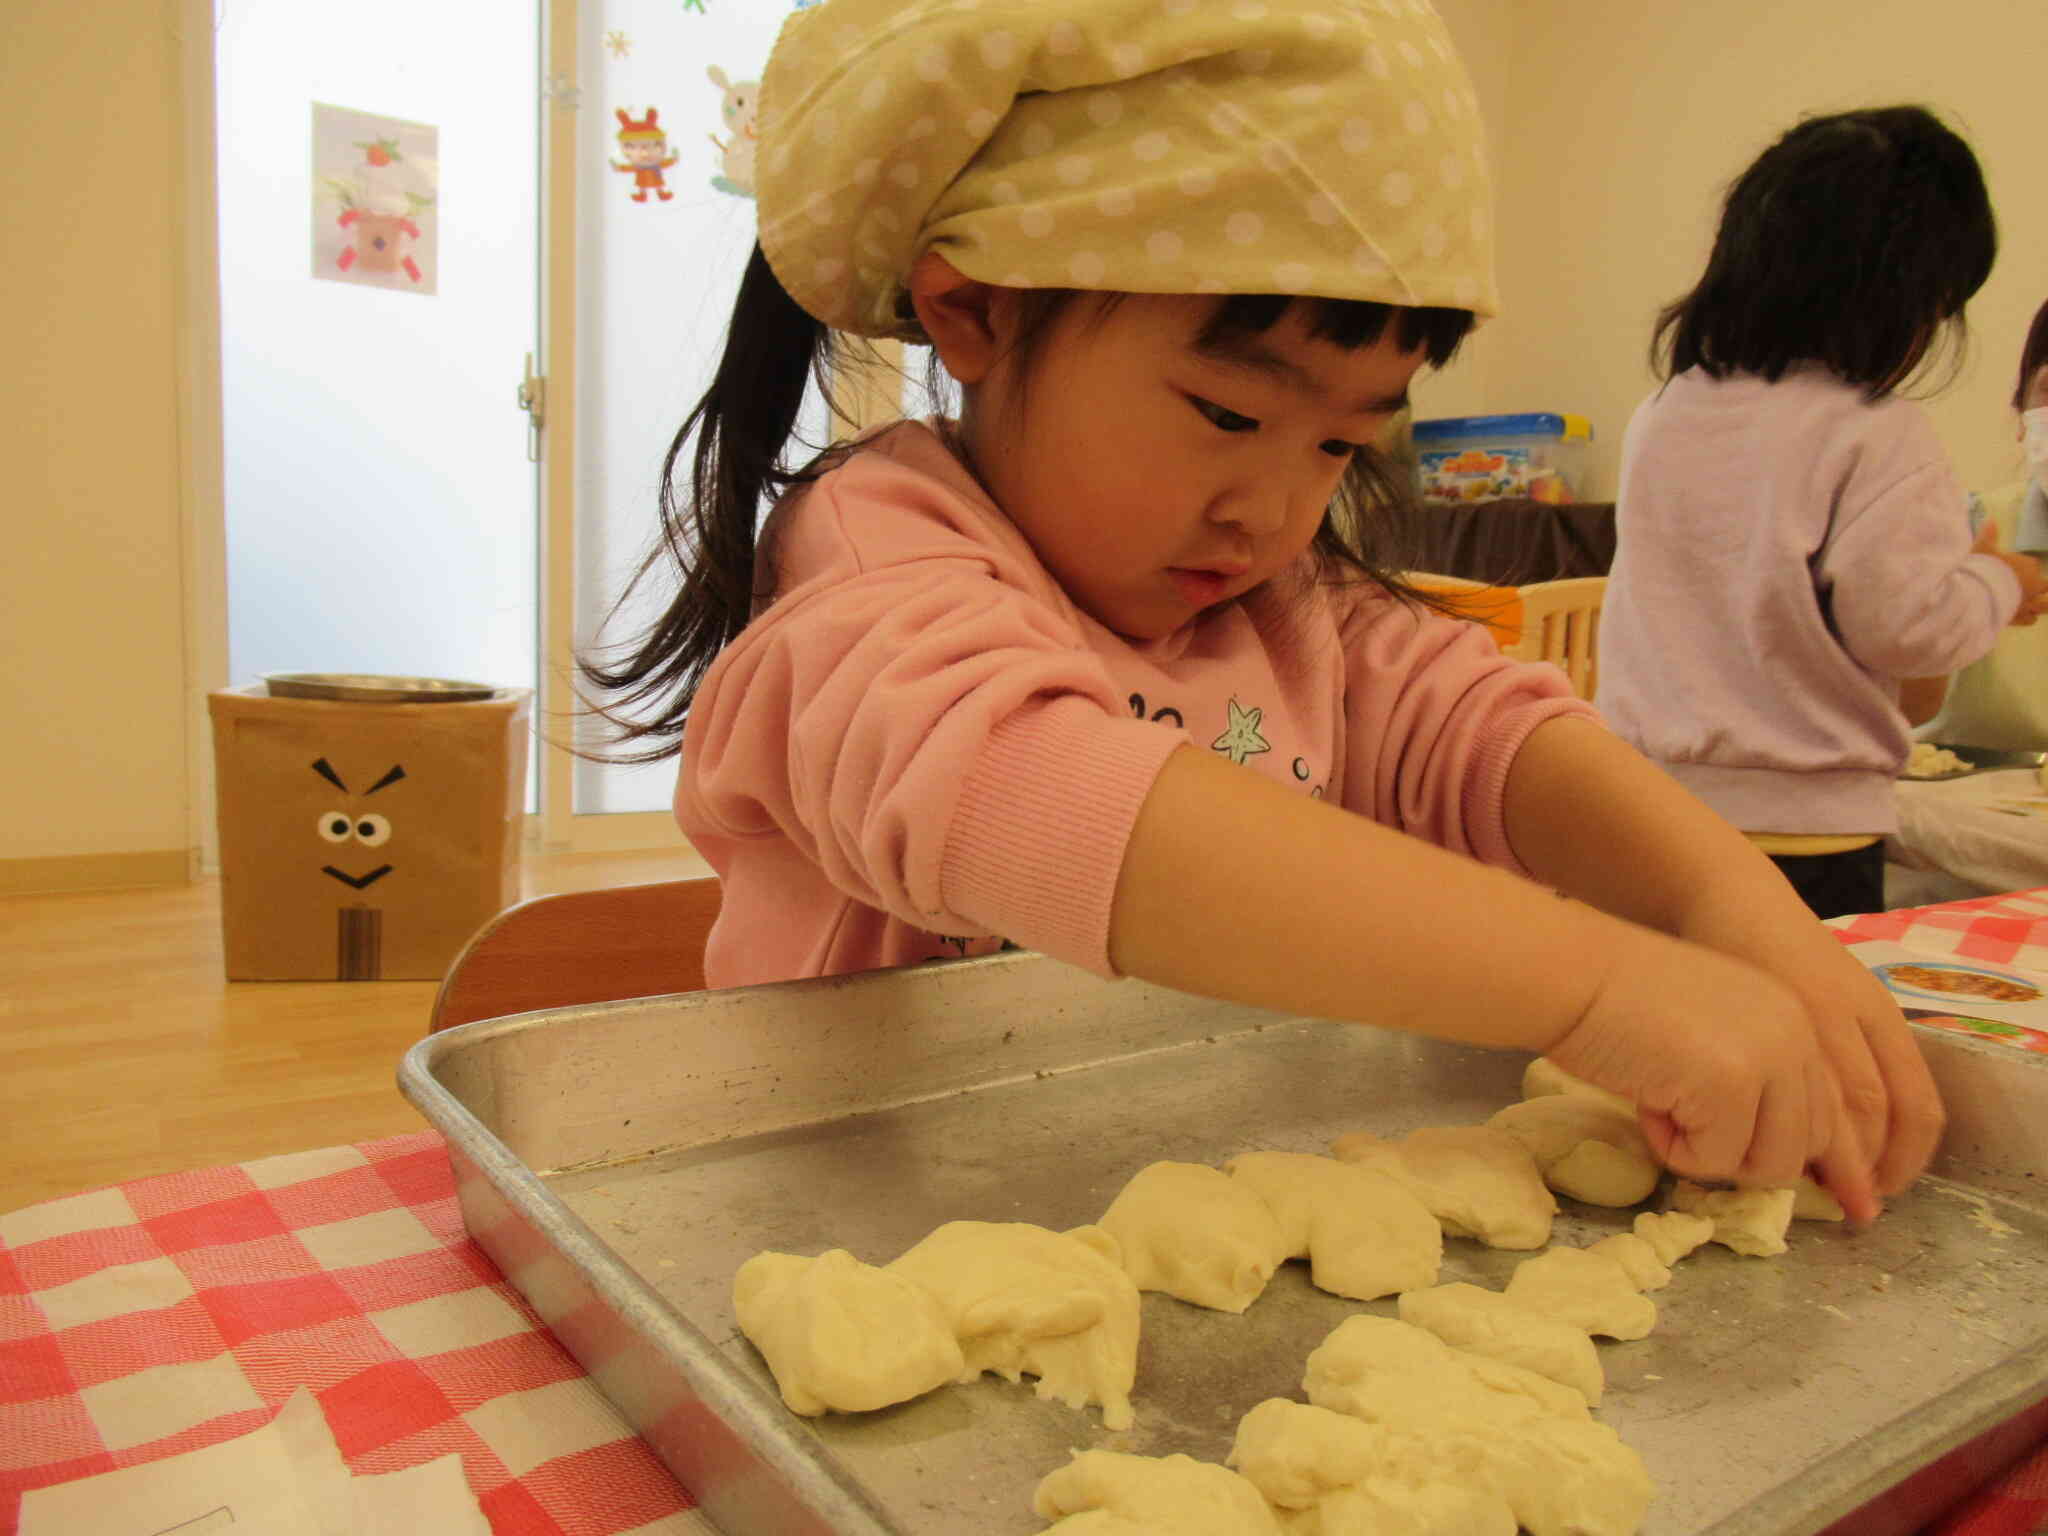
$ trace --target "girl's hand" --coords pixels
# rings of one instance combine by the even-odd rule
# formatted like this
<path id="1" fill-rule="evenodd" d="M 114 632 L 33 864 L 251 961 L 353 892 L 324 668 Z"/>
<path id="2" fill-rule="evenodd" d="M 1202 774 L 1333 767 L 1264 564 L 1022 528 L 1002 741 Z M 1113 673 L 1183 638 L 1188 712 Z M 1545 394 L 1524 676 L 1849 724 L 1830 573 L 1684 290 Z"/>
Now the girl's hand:
<path id="1" fill-rule="evenodd" d="M 1640 930 L 1621 950 L 1582 1016 L 1547 1052 L 1561 1067 L 1635 1101 L 1652 1152 L 1671 1169 L 1689 1177 L 1759 1186 L 1789 1186 L 1811 1164 L 1832 1165 L 1845 1145 L 1849 1153 L 1832 1188 L 1859 1220 L 1876 1213 L 1874 1197 L 1828 1061 L 1797 993 L 1756 967 L 1695 944 Z"/>
<path id="2" fill-rule="evenodd" d="M 2035 556 L 2005 551 L 2002 547 L 1997 524 L 1987 520 L 1980 529 L 1972 545 L 1972 552 L 1992 555 L 2007 565 L 2019 581 L 2022 593 L 2017 607 L 2008 624 L 2018 627 L 2032 626 L 2048 608 L 2048 579 L 2044 579 L 2040 562 Z"/>

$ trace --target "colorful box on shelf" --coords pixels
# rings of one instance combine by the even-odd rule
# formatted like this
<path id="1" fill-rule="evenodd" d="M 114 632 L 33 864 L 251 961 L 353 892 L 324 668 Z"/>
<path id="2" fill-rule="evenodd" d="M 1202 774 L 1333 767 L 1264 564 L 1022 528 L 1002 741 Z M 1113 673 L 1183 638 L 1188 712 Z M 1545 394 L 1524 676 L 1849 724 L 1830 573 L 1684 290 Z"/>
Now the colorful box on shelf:
<path id="1" fill-rule="evenodd" d="M 1413 426 L 1421 494 L 1425 500 L 1467 502 L 1523 496 L 1552 504 L 1573 501 L 1583 478 L 1585 457 L 1593 432 L 1587 418 L 1572 413 L 1523 413 L 1419 420 Z"/>

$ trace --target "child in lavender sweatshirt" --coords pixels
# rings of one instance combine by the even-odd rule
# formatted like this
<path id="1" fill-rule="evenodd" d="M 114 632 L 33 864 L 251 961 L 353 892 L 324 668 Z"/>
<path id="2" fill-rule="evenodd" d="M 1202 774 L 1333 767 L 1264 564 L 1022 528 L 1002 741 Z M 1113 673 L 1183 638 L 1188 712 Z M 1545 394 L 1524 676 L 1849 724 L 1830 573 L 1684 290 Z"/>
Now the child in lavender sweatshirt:
<path id="1" fill-rule="evenodd" d="M 1731 187 L 1705 275 L 1660 317 L 1656 345 L 1668 349 L 1669 381 L 1636 411 L 1625 438 L 1617 507 L 1618 546 L 1601 617 L 1599 705 L 1612 727 L 1771 855 L 1819 917 L 1882 909 L 1882 835 L 1896 825 L 1891 788 L 1911 745 L 1899 694 L 1907 680 L 1947 673 L 1989 651 L 2005 623 L 2033 623 L 2043 596 L 2036 560 L 1998 551 L 1995 531 L 1972 546 L 1964 496 L 1922 408 L 1896 394 L 1989 274 L 1996 248 L 1994 219 L 1975 157 L 1960 138 L 1919 107 L 1895 107 L 1812 118 L 1783 135 Z"/>
<path id="2" fill-rule="evenodd" d="M 1694 1175 L 1783 1184 L 1811 1163 L 1860 1218 L 1921 1170 L 1940 1130 L 1940 1105 L 1900 1014 L 1748 844 L 1607 731 L 1553 670 L 1504 660 L 1481 629 L 1426 611 L 1395 580 L 1381 537 L 1396 490 L 1371 447 L 1424 364 L 1441 366 L 1492 299 L 1488 196 L 1475 97 L 1433 12 L 1321 0 L 1232 5 L 1076 0 L 978 10 L 941 0 L 828 0 L 789 21 L 760 84 L 759 235 L 717 378 L 669 452 L 662 542 L 643 574 L 679 567 L 681 586 L 663 618 L 616 661 L 585 663 L 644 757 L 681 751 L 677 818 L 724 883 L 705 968 L 714 986 L 772 981 L 1024 944 L 1080 966 L 1287 1011 L 1541 1052 L 1636 1101 L 1660 1156 Z M 808 377 L 831 356 L 834 331 L 925 341 L 964 393 L 960 417 L 898 422 L 791 469 L 783 460 Z"/>

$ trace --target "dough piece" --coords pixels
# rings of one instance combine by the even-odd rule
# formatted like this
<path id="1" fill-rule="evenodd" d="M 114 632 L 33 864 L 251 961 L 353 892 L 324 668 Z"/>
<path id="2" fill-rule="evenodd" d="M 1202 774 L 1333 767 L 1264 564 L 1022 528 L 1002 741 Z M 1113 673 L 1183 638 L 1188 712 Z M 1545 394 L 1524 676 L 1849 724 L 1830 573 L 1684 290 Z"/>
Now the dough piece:
<path id="1" fill-rule="evenodd" d="M 1425 1329 L 1393 1319 L 1359 1313 L 1345 1320 L 1308 1356 L 1302 1385 L 1311 1403 L 1404 1432 L 1428 1436 L 1443 1432 L 1496 1433 L 1539 1417 L 1591 1422 L 1583 1394 L 1524 1368 L 1452 1348 Z"/>
<path id="2" fill-rule="evenodd" d="M 1436 1283 L 1442 1256 L 1442 1227 L 1421 1200 L 1391 1176 L 1370 1168 L 1317 1155 L 1262 1150 L 1232 1157 L 1225 1165 L 1230 1175 L 1255 1190 L 1275 1216 L 1286 1258 L 1308 1258 L 1312 1282 L 1319 1288 L 1350 1299 L 1369 1300 Z"/>
<path id="3" fill-rule="evenodd" d="M 1484 1125 L 1418 1129 L 1395 1143 L 1361 1131 L 1340 1137 L 1332 1147 L 1337 1158 L 1385 1171 L 1409 1187 L 1435 1215 L 1448 1235 L 1474 1237 L 1493 1248 L 1534 1250 L 1547 1244 L 1556 1203 L 1529 1151 L 1514 1135 Z"/>
<path id="4" fill-rule="evenodd" d="M 1624 1096 L 1597 1086 L 1563 1069 L 1547 1057 L 1538 1057 L 1531 1061 L 1525 1070 L 1522 1082 L 1522 1096 L 1524 1100 L 1559 1094 L 1583 1096 L 1605 1103 L 1635 1118 L 1634 1103 Z"/>
<path id="5" fill-rule="evenodd" d="M 1548 1187 L 1586 1203 L 1621 1208 L 1642 1202 L 1654 1191 L 1661 1173 L 1633 1113 L 1599 1099 L 1569 1093 L 1542 1096 L 1509 1106 L 1492 1116 L 1486 1124 L 1515 1136 L 1530 1150 Z"/>
<path id="6" fill-rule="evenodd" d="M 1287 1252 L 1280 1228 L 1271 1210 L 1253 1187 L 1207 1165 L 1162 1160 L 1139 1170 L 1116 1197 L 1098 1223 L 1121 1244 L 1124 1267 L 1140 1290 L 1161 1291 L 1197 1305 L 1241 1314 L 1261 1293 Z"/>
<path id="7" fill-rule="evenodd" d="M 1241 1420 L 1227 1462 L 1249 1479 L 1295 1528 L 1325 1536 L 1514 1536 L 1516 1525 L 1512 1512 L 1498 1495 L 1450 1487 L 1413 1470 L 1428 1458 L 1410 1436 L 1327 1409 L 1275 1397 L 1257 1406 Z"/>
<path id="8" fill-rule="evenodd" d="M 1520 1303 L 1506 1295 L 1467 1283 L 1451 1283 L 1403 1293 L 1398 1300 L 1399 1319 L 1424 1328 L 1457 1349 L 1523 1367 L 1579 1392 L 1590 1406 L 1598 1406 L 1604 1387 L 1604 1374 L 1589 1334 L 1573 1324 Z"/>
<path id="9" fill-rule="evenodd" d="M 1706 1217 L 1673 1211 L 1664 1213 L 1646 1212 L 1637 1215 L 1633 1224 L 1633 1233 L 1648 1243 L 1662 1264 L 1671 1266 L 1711 1239 L 1714 1224 Z"/>
<path id="10" fill-rule="evenodd" d="M 961 1381 L 991 1370 L 1014 1382 L 1026 1373 L 1038 1376 L 1036 1394 L 1076 1409 L 1099 1403 L 1105 1428 L 1125 1429 L 1134 1422 L 1129 1396 L 1135 1378 L 1139 1317 L 1138 1291 L 1118 1261 L 1116 1242 L 1098 1229 L 1085 1226 L 1063 1234 L 1032 1224 L 955 1221 L 941 1226 L 886 1267 L 934 1296 L 962 1351 Z"/>
<path id="11" fill-rule="evenodd" d="M 1313 1404 L 1368 1419 L 1388 1430 L 1387 1455 L 1376 1475 L 1411 1483 L 1437 1483 L 1494 1494 L 1508 1504 L 1514 1518 L 1536 1536 L 1632 1536 L 1652 1495 L 1642 1460 L 1607 1427 L 1593 1422 L 1579 1393 L 1515 1367 L 1460 1352 L 1408 1324 L 1360 1314 L 1344 1321 L 1310 1356 L 1304 1383 Z"/>
<path id="12" fill-rule="evenodd" d="M 1460 1487 L 1440 1481 L 1413 1482 L 1376 1476 L 1332 1493 L 1315 1508 L 1314 1525 L 1297 1527 L 1300 1532 L 1313 1531 L 1314 1536 L 1514 1536 L 1520 1525 L 1506 1501 L 1488 1490 Z"/>
<path id="13" fill-rule="evenodd" d="M 740 1266 L 733 1283 L 733 1305 L 741 1330 L 766 1359 L 786 1406 L 798 1414 L 813 1416 L 829 1411 L 862 1412 L 905 1401 L 961 1377 L 965 1363 L 939 1300 L 910 1280 L 863 1263 L 843 1248 L 810 1258 L 770 1251 L 757 1254 Z"/>
<path id="14" fill-rule="evenodd" d="M 1661 1261 L 1653 1244 L 1633 1232 L 1615 1234 L 1590 1245 L 1587 1251 L 1613 1259 L 1622 1269 L 1638 1292 L 1659 1289 L 1668 1285 L 1672 1278 L 1671 1270 Z"/>
<path id="15" fill-rule="evenodd" d="M 1461 1487 L 1489 1491 L 1505 1500 L 1519 1524 L 1534 1536 L 1635 1536 L 1655 1491 L 1640 1456 L 1603 1423 L 1542 1418 L 1526 1422 L 1509 1435 L 1451 1434 L 1426 1443 L 1433 1476 Z"/>
<path id="16" fill-rule="evenodd" d="M 1554 1247 L 1517 1265 L 1502 1294 L 1523 1306 L 1568 1323 L 1585 1332 L 1626 1340 L 1643 1338 L 1654 1328 L 1657 1314 L 1655 1303 L 1638 1291 L 1628 1272 L 1610 1255 L 1573 1247 Z"/>
<path id="17" fill-rule="evenodd" d="M 1139 1523 L 1105 1510 L 1096 1509 L 1063 1518 L 1046 1528 L 1042 1536 L 1175 1536 L 1167 1527 L 1149 1523 Z"/>
<path id="18" fill-rule="evenodd" d="M 1794 1191 L 1793 1218 L 1842 1222 L 1846 1218 L 1845 1210 L 1830 1192 L 1821 1187 L 1810 1177 L 1802 1176 L 1793 1187 Z"/>
<path id="19" fill-rule="evenodd" d="M 1709 1218 L 1713 1225 L 1711 1240 L 1747 1256 L 1770 1256 L 1787 1252 L 1785 1237 L 1792 1217 L 1796 1191 L 1789 1187 L 1773 1189 L 1709 1189 L 1682 1179 L 1673 1190 L 1672 1205 L 1676 1210 Z"/>
<path id="20" fill-rule="evenodd" d="M 1157 1458 L 1100 1450 L 1074 1452 L 1073 1460 L 1043 1477 L 1034 1492 L 1034 1510 L 1048 1520 L 1100 1509 L 1146 1527 L 1156 1526 L 1177 1536 L 1283 1536 L 1282 1528 L 1257 1488 L 1234 1470 L 1179 1454 Z"/>

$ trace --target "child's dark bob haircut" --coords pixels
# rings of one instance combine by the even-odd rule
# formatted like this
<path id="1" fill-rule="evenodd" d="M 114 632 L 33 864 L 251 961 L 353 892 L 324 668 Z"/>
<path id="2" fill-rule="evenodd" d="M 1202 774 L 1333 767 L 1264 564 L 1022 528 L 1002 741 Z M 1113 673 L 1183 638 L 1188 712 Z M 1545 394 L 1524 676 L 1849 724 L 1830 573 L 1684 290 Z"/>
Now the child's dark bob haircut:
<path id="1" fill-rule="evenodd" d="M 2029 386 L 2036 372 L 2048 363 L 2048 302 L 2044 302 L 2034 316 L 2023 346 L 2018 377 L 2012 399 L 2014 411 L 2024 411 Z"/>
<path id="2" fill-rule="evenodd" d="M 1716 378 L 1740 371 L 1775 381 L 1796 364 L 1821 364 L 1874 401 L 1888 395 L 1914 373 L 1945 329 L 1961 340 L 1964 307 L 1991 272 L 1997 248 L 1995 219 L 1977 160 L 1966 142 L 1921 107 L 1897 106 L 1810 118 L 1788 131 L 1739 177 L 1728 194 L 1707 268 L 1694 289 L 1661 312 L 1652 344 L 1652 359 L 1664 376 L 1697 368 Z"/>

